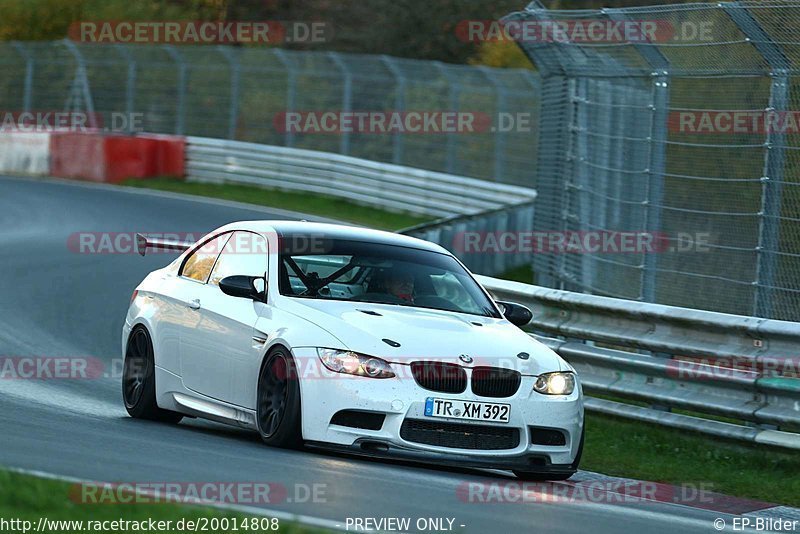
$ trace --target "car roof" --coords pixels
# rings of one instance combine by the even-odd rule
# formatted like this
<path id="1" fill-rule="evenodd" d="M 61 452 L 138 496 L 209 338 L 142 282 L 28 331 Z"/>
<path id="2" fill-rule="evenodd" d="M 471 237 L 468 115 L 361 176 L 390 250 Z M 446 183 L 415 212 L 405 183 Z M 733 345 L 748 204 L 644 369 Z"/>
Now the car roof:
<path id="1" fill-rule="evenodd" d="M 242 221 L 229 224 L 219 229 L 220 231 L 239 230 L 246 230 L 259 233 L 275 233 L 281 237 L 307 236 L 311 234 L 327 238 L 377 243 L 413 248 L 441 253 L 450 254 L 446 249 L 434 243 L 420 239 L 396 233 L 371 229 L 365 227 L 302 221 L 274 220 L 255 220 L 253 221 Z"/>

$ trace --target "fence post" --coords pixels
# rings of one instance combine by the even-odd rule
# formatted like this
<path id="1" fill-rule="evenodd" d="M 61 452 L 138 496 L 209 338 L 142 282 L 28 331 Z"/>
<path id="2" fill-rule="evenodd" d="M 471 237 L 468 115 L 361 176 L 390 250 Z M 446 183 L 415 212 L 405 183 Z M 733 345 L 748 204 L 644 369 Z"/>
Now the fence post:
<path id="1" fill-rule="evenodd" d="M 460 107 L 459 105 L 461 85 L 457 78 L 452 77 L 445 65 L 439 62 L 434 62 L 436 66 L 448 83 L 449 89 L 449 98 L 450 112 L 458 112 Z M 457 142 L 456 136 L 459 132 L 448 132 L 447 136 L 445 172 L 452 174 L 456 174 L 456 166 L 455 166 Z"/>
<path id="2" fill-rule="evenodd" d="M 352 75 L 346 64 L 336 52 L 327 52 L 328 56 L 341 72 L 344 78 L 343 92 L 342 97 L 342 107 L 341 112 L 348 113 L 352 110 Z M 340 139 L 340 153 L 344 155 L 348 155 L 350 151 L 350 131 L 342 131 Z"/>
<path id="3" fill-rule="evenodd" d="M 590 127 L 590 84 L 597 81 L 581 77 L 576 82 L 574 99 L 575 105 L 574 116 L 576 133 L 573 137 L 575 141 L 573 157 L 576 161 L 576 171 L 571 179 L 577 182 L 575 186 L 579 193 L 573 197 L 577 202 L 575 209 L 581 223 L 585 228 L 593 223 L 593 215 L 597 203 L 590 196 L 588 190 L 592 189 L 595 182 L 592 178 L 596 175 L 588 166 L 590 162 L 592 141 L 588 138 Z M 580 280 L 577 290 L 591 293 L 595 290 L 597 277 L 595 271 L 597 260 L 590 254 L 580 254 L 580 271 L 576 277 Z M 567 272 L 566 264 L 562 272 Z M 562 257 L 568 256 L 561 253 Z"/>
<path id="4" fill-rule="evenodd" d="M 661 231 L 661 220 L 664 192 L 664 177 L 666 170 L 666 149 L 670 96 L 670 62 L 654 43 L 636 42 L 630 43 L 638 53 L 647 61 L 651 68 L 652 86 L 651 128 L 649 137 L 650 155 L 647 169 L 648 181 L 645 217 L 646 217 L 645 230 L 652 234 Z M 656 302 L 658 253 L 645 254 L 642 275 L 641 301 Z M 604 9 L 600 11 L 607 15 L 611 20 L 623 22 L 631 21 L 624 10 L 616 9 Z"/>
<path id="5" fill-rule="evenodd" d="M 85 60 L 75 44 L 67 38 L 60 42 L 73 56 L 76 61 L 76 71 L 71 90 L 64 107 L 69 110 L 69 106 L 73 99 L 76 99 L 82 96 L 85 102 L 85 106 L 88 116 L 90 127 L 97 128 L 94 106 L 87 74 Z"/>
<path id="6" fill-rule="evenodd" d="M 23 111 L 27 112 L 31 112 L 32 92 L 32 83 L 34 67 L 34 55 L 20 42 L 14 40 L 11 44 L 18 52 L 22 56 L 26 63 L 26 67 L 24 83 L 23 106 Z"/>
<path id="7" fill-rule="evenodd" d="M 177 89 L 176 102 L 176 116 L 175 135 L 183 135 L 185 126 L 185 107 L 186 85 L 186 64 L 182 57 L 174 46 L 170 45 L 162 45 L 162 47 L 170 56 L 175 62 L 178 67 Z"/>
<path id="8" fill-rule="evenodd" d="M 567 59 L 569 45 L 564 46 L 545 40 L 533 41 L 519 41 L 518 45 L 537 68 L 540 74 L 539 87 L 539 114 L 536 183 L 539 194 L 536 212 L 536 226 L 553 232 L 566 230 L 565 208 L 567 199 L 563 193 L 564 181 L 570 174 L 570 161 L 566 149 L 572 136 L 566 124 L 571 124 L 573 109 L 571 99 L 573 87 L 567 69 L 572 61 Z M 564 255 L 533 254 L 532 263 L 538 284 L 553 288 L 564 288 L 566 278 L 559 265 Z M 533 20 L 544 24 L 552 22 L 547 9 L 539 0 L 533 0 L 523 12 L 511 14 L 503 18 L 503 21 L 522 21 Z"/>
<path id="9" fill-rule="evenodd" d="M 284 50 L 280 48 L 272 48 L 273 52 L 278 59 L 287 70 L 287 84 L 286 107 L 285 112 L 289 112 L 294 111 L 295 107 L 296 85 L 296 72 L 293 63 L 287 58 Z M 293 147 L 294 143 L 294 133 L 290 128 L 286 127 L 284 134 L 284 145 L 287 147 Z"/>
<path id="10" fill-rule="evenodd" d="M 115 44 L 114 47 L 126 61 L 127 65 L 126 96 L 126 102 L 125 106 L 126 112 L 126 133 L 130 134 L 132 131 L 132 120 L 134 105 L 136 77 L 136 63 L 132 56 L 129 49 L 121 44 Z"/>
<path id="11" fill-rule="evenodd" d="M 383 54 L 380 59 L 395 78 L 396 83 L 395 90 L 395 111 L 399 113 L 405 112 L 405 100 L 406 80 L 405 76 L 392 57 Z M 403 158 L 403 133 L 399 130 L 393 133 L 393 163 L 398 164 L 402 164 Z"/>
<path id="12" fill-rule="evenodd" d="M 236 138 L 236 131 L 239 107 L 240 89 L 240 77 L 241 67 L 238 56 L 238 49 L 228 46 L 218 45 L 217 50 L 225 57 L 229 64 L 231 69 L 230 92 L 229 117 L 228 124 L 228 139 L 232 140 Z"/>
<path id="13" fill-rule="evenodd" d="M 505 158 L 504 153 L 506 141 L 506 132 L 501 129 L 500 118 L 500 114 L 505 112 L 507 99 L 507 91 L 504 85 L 498 81 L 497 77 L 492 75 L 491 70 L 485 66 L 480 66 L 479 69 L 487 80 L 495 89 L 496 100 L 495 119 L 496 130 L 494 133 L 494 163 L 493 167 L 494 181 L 503 182 L 502 177 L 504 176 Z"/>
<path id="14" fill-rule="evenodd" d="M 762 192 L 759 229 L 753 314 L 759 317 L 774 318 L 773 290 L 777 266 L 777 256 L 780 246 L 780 224 L 785 158 L 786 133 L 769 127 L 766 132 L 764 168 L 761 179 Z M 738 2 L 720 4 L 730 18 L 769 65 L 771 80 L 769 106 L 765 113 L 785 113 L 789 107 L 789 87 L 792 64 L 779 44 L 774 41 L 751 14 L 746 7 Z"/>

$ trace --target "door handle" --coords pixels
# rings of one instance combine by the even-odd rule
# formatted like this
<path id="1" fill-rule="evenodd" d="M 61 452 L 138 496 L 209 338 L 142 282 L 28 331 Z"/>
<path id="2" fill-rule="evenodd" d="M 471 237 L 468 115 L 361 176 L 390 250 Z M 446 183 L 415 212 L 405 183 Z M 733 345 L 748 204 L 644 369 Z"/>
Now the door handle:
<path id="1" fill-rule="evenodd" d="M 193 299 L 187 303 L 187 306 L 191 309 L 196 310 L 200 308 L 201 307 L 200 300 L 198 299 Z"/>

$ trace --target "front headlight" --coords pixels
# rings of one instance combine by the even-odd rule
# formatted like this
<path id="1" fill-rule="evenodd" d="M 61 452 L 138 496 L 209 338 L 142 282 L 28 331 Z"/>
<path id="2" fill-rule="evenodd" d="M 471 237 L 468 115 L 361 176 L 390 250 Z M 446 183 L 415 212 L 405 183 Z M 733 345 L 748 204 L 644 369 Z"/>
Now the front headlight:
<path id="1" fill-rule="evenodd" d="M 534 385 L 534 390 L 541 394 L 554 395 L 569 395 L 574 391 L 575 385 L 575 377 L 573 373 L 565 372 L 553 372 L 540 375 L 537 379 Z"/>
<path id="2" fill-rule="evenodd" d="M 395 376 L 388 362 L 378 358 L 360 354 L 351 351 L 347 351 L 325 348 L 317 348 L 317 354 L 324 366 L 328 369 L 335 372 L 373 378 L 391 378 Z"/>

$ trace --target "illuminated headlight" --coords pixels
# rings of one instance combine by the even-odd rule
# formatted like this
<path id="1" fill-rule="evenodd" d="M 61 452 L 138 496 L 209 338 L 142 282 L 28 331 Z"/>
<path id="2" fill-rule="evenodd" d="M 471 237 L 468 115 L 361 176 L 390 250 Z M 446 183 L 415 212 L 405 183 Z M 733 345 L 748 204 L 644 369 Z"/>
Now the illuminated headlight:
<path id="1" fill-rule="evenodd" d="M 321 361 L 326 368 L 335 372 L 373 378 L 391 378 L 395 376 L 388 362 L 378 358 L 364 355 L 349 351 L 324 348 L 317 348 L 317 353 Z"/>
<path id="2" fill-rule="evenodd" d="M 534 390 L 541 394 L 554 395 L 569 395 L 574 391 L 575 385 L 575 377 L 573 373 L 563 372 L 554 372 L 540 375 L 537 379 L 534 385 Z"/>

